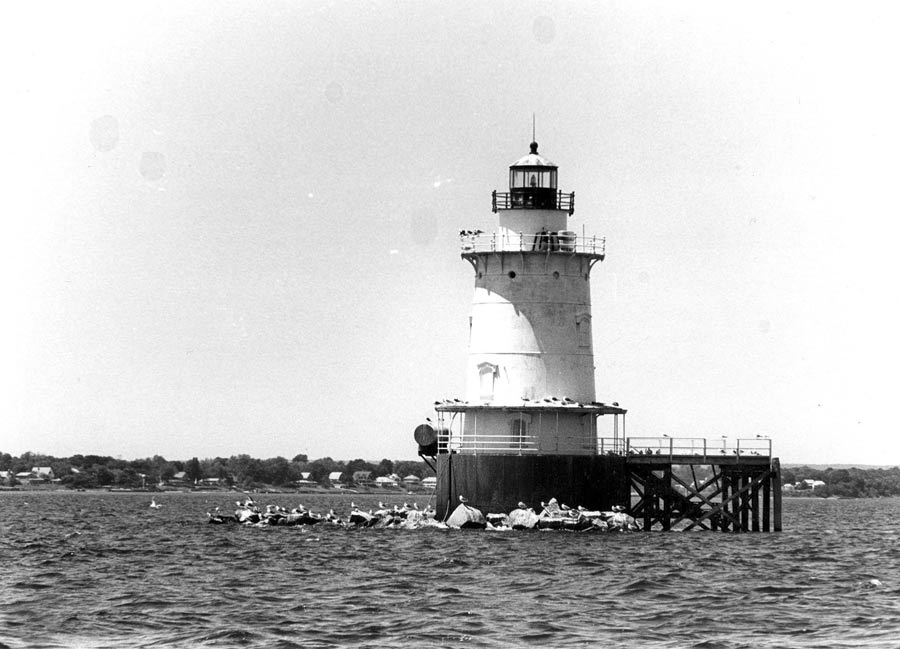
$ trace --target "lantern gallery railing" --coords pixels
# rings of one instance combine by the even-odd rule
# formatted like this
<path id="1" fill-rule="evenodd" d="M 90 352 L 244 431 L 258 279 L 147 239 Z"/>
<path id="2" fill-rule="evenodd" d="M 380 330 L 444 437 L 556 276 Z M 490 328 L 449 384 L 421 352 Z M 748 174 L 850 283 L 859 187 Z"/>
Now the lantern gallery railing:
<path id="1" fill-rule="evenodd" d="M 593 236 L 579 236 L 573 231 L 561 231 L 530 233 L 485 233 L 481 231 L 464 231 L 460 232 L 461 249 L 463 253 L 504 252 L 549 252 L 590 254 L 604 259 L 606 238 Z"/>
<path id="2" fill-rule="evenodd" d="M 530 190 L 526 189 L 515 192 L 501 192 L 493 191 L 492 196 L 492 209 L 495 214 L 498 210 L 519 209 L 554 209 L 567 211 L 569 215 L 574 214 L 574 192 L 566 194 L 560 191 L 554 192 L 543 189 Z"/>

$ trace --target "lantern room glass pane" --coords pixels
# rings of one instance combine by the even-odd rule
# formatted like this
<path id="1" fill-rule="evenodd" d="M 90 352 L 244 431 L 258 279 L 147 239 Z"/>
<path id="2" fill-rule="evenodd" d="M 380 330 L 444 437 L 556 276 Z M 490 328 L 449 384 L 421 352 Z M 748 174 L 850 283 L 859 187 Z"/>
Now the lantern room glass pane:
<path id="1" fill-rule="evenodd" d="M 510 188 L 550 188 L 555 189 L 557 185 L 557 171 L 554 169 L 514 169 L 510 171 Z"/>

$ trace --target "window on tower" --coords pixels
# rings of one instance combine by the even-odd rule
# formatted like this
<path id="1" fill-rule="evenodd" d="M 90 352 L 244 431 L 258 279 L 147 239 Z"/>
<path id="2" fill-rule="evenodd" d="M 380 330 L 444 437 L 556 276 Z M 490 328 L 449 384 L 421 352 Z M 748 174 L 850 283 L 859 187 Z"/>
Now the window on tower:
<path id="1" fill-rule="evenodd" d="M 494 397 L 495 385 L 495 380 L 498 374 L 499 369 L 497 365 L 487 362 L 478 364 L 479 378 L 479 398 L 484 401 L 492 401 Z"/>
<path id="2" fill-rule="evenodd" d="M 521 416 L 509 421 L 510 431 L 510 448 L 522 449 L 528 445 L 528 423 L 523 416 Z"/>
<path id="3" fill-rule="evenodd" d="M 590 329 L 591 315 L 588 313 L 578 313 L 575 320 L 577 336 L 579 347 L 591 347 L 591 327 Z"/>

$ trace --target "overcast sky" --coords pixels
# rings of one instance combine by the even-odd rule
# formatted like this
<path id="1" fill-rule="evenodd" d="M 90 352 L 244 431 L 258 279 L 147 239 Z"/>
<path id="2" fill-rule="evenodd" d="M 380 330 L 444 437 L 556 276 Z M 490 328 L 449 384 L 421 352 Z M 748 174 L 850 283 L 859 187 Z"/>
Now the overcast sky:
<path id="1" fill-rule="evenodd" d="M 256 457 L 414 458 L 413 427 L 432 414 L 433 400 L 463 395 L 472 270 L 459 256 L 458 230 L 495 228 L 489 193 L 506 188 L 508 165 L 528 151 L 534 113 L 541 153 L 559 165 L 560 188 L 577 194 L 570 229 L 607 237 L 607 258 L 591 275 L 598 398 L 626 406 L 629 435 L 771 437 L 782 462 L 898 464 L 900 445 L 894 406 L 898 399 L 898 171 L 897 12 L 890 3 L 756 3 L 743 7 L 700 2 L 216 2 L 15 3 L 1 26 L 4 206 L 0 234 L 0 451 L 182 459 L 248 453 Z"/>

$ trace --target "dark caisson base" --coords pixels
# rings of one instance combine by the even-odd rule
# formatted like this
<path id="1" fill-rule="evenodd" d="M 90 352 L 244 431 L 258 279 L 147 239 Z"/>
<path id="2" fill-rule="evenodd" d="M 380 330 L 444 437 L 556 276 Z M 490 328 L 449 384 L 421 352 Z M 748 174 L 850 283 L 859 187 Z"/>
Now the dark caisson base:
<path id="1" fill-rule="evenodd" d="M 436 508 L 438 520 L 443 520 L 459 503 L 458 496 L 464 496 L 470 505 L 488 513 L 507 513 L 516 508 L 520 501 L 538 510 L 541 502 L 555 497 L 559 503 L 575 507 L 580 505 L 592 510 L 608 510 L 614 505 L 630 505 L 630 486 L 625 457 L 619 456 L 566 455 L 488 455 L 444 454 L 437 456 Z"/>

